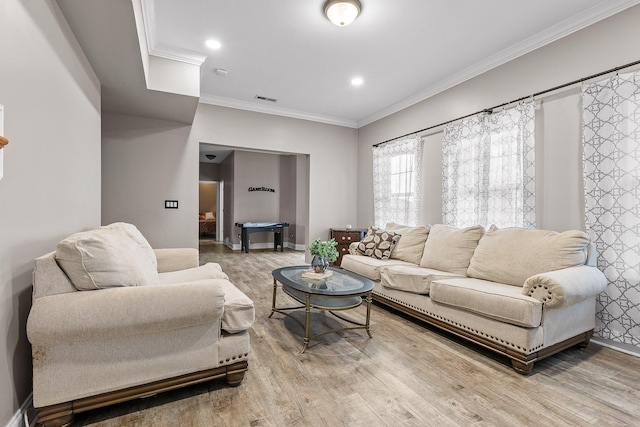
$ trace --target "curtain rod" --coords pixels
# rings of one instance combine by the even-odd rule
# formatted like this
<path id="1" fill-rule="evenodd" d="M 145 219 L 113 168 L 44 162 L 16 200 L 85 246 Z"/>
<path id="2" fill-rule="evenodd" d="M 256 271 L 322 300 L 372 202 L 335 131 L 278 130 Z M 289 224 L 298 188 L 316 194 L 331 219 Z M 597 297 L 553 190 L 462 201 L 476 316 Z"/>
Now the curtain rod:
<path id="1" fill-rule="evenodd" d="M 570 86 L 598 77 L 640 64 L 640 60 L 633 62 L 585 77 L 538 92 L 528 96 L 521 97 L 511 101 L 507 102 L 469 114 L 431 126 L 425 128 L 417 131 L 411 132 L 401 136 L 392 138 L 379 143 L 373 144 L 373 147 L 377 147 L 384 144 L 395 140 L 426 131 L 442 126 L 482 113 L 491 113 L 496 109 L 512 104 L 542 95 Z"/>

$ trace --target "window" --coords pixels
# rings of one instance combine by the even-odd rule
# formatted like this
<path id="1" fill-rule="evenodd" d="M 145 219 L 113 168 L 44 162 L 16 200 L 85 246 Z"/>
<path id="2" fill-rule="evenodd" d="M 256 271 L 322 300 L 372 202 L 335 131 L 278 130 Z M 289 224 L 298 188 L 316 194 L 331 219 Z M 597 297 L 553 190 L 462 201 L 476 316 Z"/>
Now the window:
<path id="1" fill-rule="evenodd" d="M 388 143 L 382 146 L 373 148 L 374 219 L 376 226 L 384 228 L 388 222 L 394 222 L 400 224 L 414 226 L 418 224 L 420 214 L 421 198 L 420 184 L 422 157 L 422 143 L 419 137 L 411 137 Z"/>
<path id="2" fill-rule="evenodd" d="M 444 131 L 443 150 L 443 223 L 456 227 L 495 224 L 500 227 L 522 226 L 527 227 L 535 227 L 535 178 L 534 163 L 535 159 L 534 134 L 535 109 L 533 103 L 522 104 L 515 108 L 490 115 L 482 114 L 446 126 Z"/>

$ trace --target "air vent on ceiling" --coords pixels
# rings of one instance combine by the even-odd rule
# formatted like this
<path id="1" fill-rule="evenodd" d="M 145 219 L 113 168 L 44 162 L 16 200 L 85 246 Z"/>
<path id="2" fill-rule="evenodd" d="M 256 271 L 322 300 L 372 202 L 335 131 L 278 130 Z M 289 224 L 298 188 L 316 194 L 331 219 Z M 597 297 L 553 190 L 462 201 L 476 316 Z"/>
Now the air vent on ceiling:
<path id="1" fill-rule="evenodd" d="M 273 103 L 277 102 L 277 99 L 273 98 L 266 97 L 258 95 L 256 95 L 255 98 L 256 99 L 264 101 L 275 102 Z"/>

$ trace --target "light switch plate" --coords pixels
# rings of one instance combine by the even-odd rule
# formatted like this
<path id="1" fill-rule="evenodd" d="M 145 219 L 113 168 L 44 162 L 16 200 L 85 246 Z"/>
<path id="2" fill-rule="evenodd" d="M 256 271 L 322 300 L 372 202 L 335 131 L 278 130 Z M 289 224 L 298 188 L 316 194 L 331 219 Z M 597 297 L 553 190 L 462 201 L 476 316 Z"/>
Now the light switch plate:
<path id="1" fill-rule="evenodd" d="M 165 200 L 165 209 L 178 209 L 178 201 L 176 200 Z"/>

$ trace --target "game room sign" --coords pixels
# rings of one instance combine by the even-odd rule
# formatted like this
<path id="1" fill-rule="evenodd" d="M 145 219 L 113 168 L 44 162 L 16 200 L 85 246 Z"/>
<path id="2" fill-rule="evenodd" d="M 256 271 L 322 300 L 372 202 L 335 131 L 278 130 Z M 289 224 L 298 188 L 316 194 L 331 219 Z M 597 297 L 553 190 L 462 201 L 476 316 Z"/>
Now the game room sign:
<path id="1" fill-rule="evenodd" d="M 275 193 L 275 189 L 266 187 L 249 187 L 248 190 L 250 192 L 257 191 L 261 191 Z"/>

